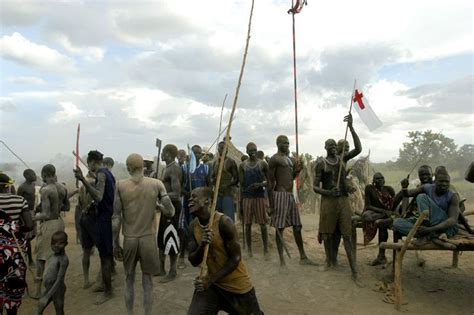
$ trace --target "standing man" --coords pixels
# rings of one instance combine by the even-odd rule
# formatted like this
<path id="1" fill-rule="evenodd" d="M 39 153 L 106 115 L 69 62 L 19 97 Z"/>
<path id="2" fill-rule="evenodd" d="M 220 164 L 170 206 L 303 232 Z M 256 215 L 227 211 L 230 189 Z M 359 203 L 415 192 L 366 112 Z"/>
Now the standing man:
<path id="1" fill-rule="evenodd" d="M 269 162 L 269 170 L 268 174 L 269 188 L 269 212 L 272 217 L 271 224 L 278 230 L 276 234 L 276 242 L 281 266 L 286 266 L 283 254 L 283 245 L 282 240 L 284 229 L 292 225 L 294 237 L 300 254 L 300 264 L 305 265 L 315 265 L 306 255 L 304 248 L 302 236 L 302 224 L 293 193 L 293 182 L 302 169 L 302 163 L 294 158 L 289 156 L 289 141 L 288 137 L 284 135 L 277 136 L 276 143 L 278 148 L 278 152 L 272 156 Z"/>
<path id="2" fill-rule="evenodd" d="M 149 155 L 146 155 L 143 160 L 144 160 L 144 176 L 147 177 L 156 178 L 156 174 L 157 175 L 153 167 L 154 161 L 154 160 L 153 156 Z"/>
<path id="3" fill-rule="evenodd" d="M 121 226 L 124 238 L 123 245 L 123 262 L 126 276 L 125 301 L 128 315 L 133 315 L 135 271 L 137 263 L 140 262 L 142 273 L 142 280 L 145 315 L 152 315 L 153 293 L 153 275 L 159 267 L 156 237 L 156 206 L 158 202 L 163 215 L 167 217 L 173 217 L 174 209 L 171 201 L 162 182 L 156 179 L 145 177 L 143 173 L 144 169 L 143 158 L 137 154 L 130 154 L 127 159 L 126 163 L 130 178 L 118 182 L 115 194 L 113 225 L 114 239 L 118 239 Z M 115 247 L 114 252 L 118 251 L 119 247 Z"/>
<path id="4" fill-rule="evenodd" d="M 202 278 L 198 278 L 194 281 L 195 289 L 191 303 L 187 315 L 216 314 L 221 310 L 231 314 L 253 314 L 258 315 L 263 313 L 260 309 L 257 298 L 246 267 L 242 259 L 241 251 L 235 226 L 231 219 L 221 213 L 216 212 L 211 223 L 211 207 L 212 189 L 205 187 L 193 189 L 189 203 L 190 210 L 196 217 L 191 223 L 189 229 L 189 261 L 195 267 L 203 263 L 205 247 L 209 245 L 209 253 L 205 262 L 207 269 L 207 274 Z"/>
<path id="5" fill-rule="evenodd" d="M 38 299 L 41 295 L 42 279 L 46 260 L 53 254 L 50 246 L 51 242 L 51 238 L 54 233 L 58 231 L 64 231 L 64 223 L 60 215 L 60 203 L 58 189 L 56 182 L 56 168 L 51 164 L 47 164 L 42 168 L 41 175 L 44 185 L 40 190 L 41 196 L 41 201 L 40 208 L 41 212 L 36 214 L 34 218 L 35 221 L 40 221 L 39 230 L 36 242 L 36 276 L 35 280 L 36 288 L 36 292 L 31 296 Z"/>
<path id="6" fill-rule="evenodd" d="M 200 162 L 202 157 L 202 148 L 198 145 L 193 145 L 191 150 L 195 157 L 196 163 L 196 168 L 192 174 L 190 171 L 190 163 L 191 157 L 188 158 L 188 163 L 183 165 L 183 178 L 184 178 L 182 190 L 183 198 L 183 207 L 179 219 L 179 223 L 181 250 L 178 264 L 178 268 L 182 269 L 185 268 L 184 258 L 185 254 L 185 249 L 188 235 L 187 235 L 189 224 L 192 219 L 189 209 L 188 202 L 192 189 L 199 187 L 204 187 L 209 186 L 209 166 Z"/>
<path id="7" fill-rule="evenodd" d="M 89 280 L 90 258 L 93 248 L 97 243 L 97 237 L 98 233 L 97 226 L 97 211 L 91 195 L 87 190 L 85 185 L 81 185 L 78 194 L 78 203 L 76 207 L 76 213 L 75 215 L 80 232 L 79 237 L 83 252 L 82 259 L 82 265 L 84 281 L 83 286 L 84 289 L 88 289 L 92 284 Z M 94 186 L 96 179 L 96 175 L 90 169 L 84 179 Z M 92 163 L 88 161 L 89 167 Z"/>
<path id="8" fill-rule="evenodd" d="M 24 179 L 25 177 L 25 182 L 20 185 L 18 189 L 17 194 L 25 199 L 28 205 L 28 209 L 30 212 L 32 218 L 35 214 L 36 191 L 35 184 L 37 177 L 33 169 L 26 169 L 23 173 Z M 33 268 L 34 264 L 32 254 L 31 245 L 31 241 L 35 238 L 37 231 L 36 227 L 36 223 L 34 223 L 32 231 L 26 235 L 27 247 L 27 253 L 29 266 Z"/>
<path id="9" fill-rule="evenodd" d="M 227 153 L 224 159 L 224 167 L 222 172 L 216 208 L 217 209 L 226 215 L 231 218 L 232 222 L 235 222 L 235 203 L 234 198 L 235 190 L 239 182 L 238 168 L 236 162 L 232 159 L 227 157 Z M 213 164 L 212 170 L 212 185 L 215 186 L 217 179 L 218 170 L 221 157 L 224 153 L 225 142 L 221 141 L 218 145 L 218 151 L 219 155 Z"/>
<path id="10" fill-rule="evenodd" d="M 158 243 L 160 263 L 160 275 L 165 277 L 160 280 L 161 283 L 169 282 L 175 279 L 177 275 L 177 259 L 180 249 L 179 245 L 180 241 L 178 234 L 178 223 L 181 210 L 181 190 L 182 170 L 176 162 L 178 151 L 176 146 L 172 144 L 169 144 L 163 147 L 162 160 L 166 163 L 166 167 L 163 173 L 162 181 L 175 210 L 173 216 L 166 216 L 164 212 L 161 212 L 160 221 L 158 232 Z M 166 256 L 170 256 L 170 269 L 168 274 L 166 276 L 165 267 L 165 260 Z"/>
<path id="11" fill-rule="evenodd" d="M 112 220 L 115 186 L 115 179 L 111 172 L 103 166 L 103 154 L 98 151 L 89 151 L 87 161 L 90 171 L 95 174 L 96 179 L 93 185 L 84 177 L 80 168 L 74 170 L 75 177 L 81 181 L 92 198 L 94 210 L 96 211 L 97 223 L 97 237 L 96 244 L 99 252 L 101 264 L 102 279 L 104 287 L 104 294 L 97 299 L 95 304 L 98 305 L 103 303 L 112 298 L 113 295 L 111 282 L 113 266 L 113 247 Z"/>
<path id="12" fill-rule="evenodd" d="M 349 192 L 346 183 L 346 163 L 351 159 L 358 155 L 362 150 L 361 142 L 353 127 L 352 121 L 352 117 L 350 114 L 343 119 L 348 124 L 354 143 L 354 149 L 346 153 L 342 156 L 338 155 L 338 148 L 335 140 L 331 139 L 326 140 L 325 147 L 327 154 L 326 158 L 319 158 L 316 163 L 315 171 L 316 173 L 313 188 L 314 192 L 322 195 L 321 200 L 319 231 L 318 239 L 324 241 L 327 267 L 332 267 L 337 265 L 337 255 L 338 243 L 335 238 L 335 233 L 338 228 L 343 237 L 344 246 L 349 262 L 351 268 L 353 281 L 357 279 L 357 271 L 354 256 L 352 249 L 352 214 L 348 196 Z M 337 187 L 340 166 L 342 169 L 339 185 Z"/>
<path id="13" fill-rule="evenodd" d="M 249 157 L 246 161 L 241 164 L 239 172 L 240 176 L 243 216 L 243 222 L 245 225 L 245 237 L 247 245 L 247 250 L 250 257 L 252 257 L 251 238 L 251 233 L 252 221 L 254 221 L 260 225 L 264 251 L 264 256 L 267 257 L 268 253 L 268 239 L 267 224 L 268 220 L 266 210 L 265 188 L 267 187 L 267 181 L 268 165 L 263 161 L 257 158 L 257 145 L 251 142 L 246 145 L 246 151 Z"/>

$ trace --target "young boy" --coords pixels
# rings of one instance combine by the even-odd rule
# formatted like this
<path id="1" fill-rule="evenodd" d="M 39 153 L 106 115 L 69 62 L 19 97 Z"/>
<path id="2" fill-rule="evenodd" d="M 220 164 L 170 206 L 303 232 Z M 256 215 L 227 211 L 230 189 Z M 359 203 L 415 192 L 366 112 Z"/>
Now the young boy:
<path id="1" fill-rule="evenodd" d="M 69 262 L 68 257 L 65 252 L 65 248 L 68 243 L 68 237 L 66 233 L 62 231 L 57 231 L 52 235 L 51 242 L 51 248 L 54 253 L 54 255 L 48 259 L 46 268 L 43 277 L 44 285 L 46 289 L 45 293 L 39 301 L 37 314 L 41 315 L 48 305 L 53 301 L 56 313 L 59 315 L 64 315 L 64 301 L 66 289 L 65 282 L 65 275 Z"/>

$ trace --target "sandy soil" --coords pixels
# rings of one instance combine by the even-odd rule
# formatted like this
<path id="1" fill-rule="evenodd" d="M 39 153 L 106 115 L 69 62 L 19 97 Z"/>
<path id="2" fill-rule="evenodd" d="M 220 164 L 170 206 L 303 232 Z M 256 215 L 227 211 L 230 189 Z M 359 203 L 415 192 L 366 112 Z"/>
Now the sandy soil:
<path id="1" fill-rule="evenodd" d="M 290 230 L 285 231 L 285 237 L 293 259 L 287 261 L 288 269 L 285 273 L 279 268 L 278 257 L 274 243 L 274 232 L 272 231 L 270 244 L 271 260 L 266 262 L 263 258 L 259 227 L 255 226 L 253 230 L 254 258 L 244 256 L 262 309 L 267 314 L 398 314 L 392 305 L 383 302 L 384 294 L 373 290 L 380 281 L 389 278 L 391 267 L 371 267 L 366 264 L 378 255 L 376 244 L 370 244 L 366 247 L 358 243 L 358 265 L 361 280 L 366 287 L 360 289 L 350 280 L 350 270 L 342 245 L 339 254 L 340 267 L 336 270 L 326 271 L 321 267 L 299 266 L 298 252 Z M 408 252 L 405 257 L 403 275 L 404 300 L 408 303 L 402 307 L 402 313 L 417 314 L 474 314 L 474 252 L 466 252 L 461 255 L 458 269 L 450 268 L 452 255 L 448 252 L 426 251 L 422 254 L 427 264 L 422 268 L 417 266 L 414 252 Z M 73 223 L 73 212 L 66 215 L 66 230 L 70 238 L 70 243 L 67 249 L 70 263 L 66 279 L 67 290 L 65 305 L 65 314 L 86 314 L 117 315 L 126 313 L 123 298 L 124 283 L 123 266 L 119 264 L 114 282 L 115 298 L 99 307 L 92 304 L 97 293 L 82 289 L 81 248 L 75 242 L 75 233 Z M 198 269 L 192 267 L 188 264 L 187 268 L 179 271 L 179 277 L 173 282 L 166 284 L 160 284 L 155 277 L 154 288 L 154 314 L 186 314 L 193 292 L 192 280 L 198 274 Z M 313 214 L 303 215 L 303 233 L 307 253 L 311 258 L 322 266 L 324 262 L 324 249 L 316 240 L 318 217 Z M 143 314 L 141 280 L 137 275 L 135 306 L 135 314 Z M 26 297 L 19 314 L 33 314 L 36 306 L 36 301 Z M 99 265 L 98 254 L 92 257 L 91 268 L 91 275 L 96 275 Z M 51 304 L 44 314 L 54 314 L 54 309 Z M 33 282 L 30 278 L 28 284 L 32 287 Z M 358 240 L 363 238 L 360 230 Z"/>

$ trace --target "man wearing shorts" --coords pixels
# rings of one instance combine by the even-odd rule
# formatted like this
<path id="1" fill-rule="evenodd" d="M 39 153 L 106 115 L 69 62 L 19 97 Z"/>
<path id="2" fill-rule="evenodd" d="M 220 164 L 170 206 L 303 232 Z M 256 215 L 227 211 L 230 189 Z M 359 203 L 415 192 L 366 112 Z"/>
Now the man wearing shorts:
<path id="1" fill-rule="evenodd" d="M 245 226 L 245 238 L 249 257 L 252 257 L 251 234 L 252 221 L 254 221 L 260 225 L 264 251 L 264 256 L 268 258 L 268 245 L 267 218 L 266 207 L 265 188 L 267 185 L 267 179 L 268 165 L 264 161 L 257 159 L 257 146 L 251 142 L 247 144 L 246 151 L 249 157 L 249 158 L 240 165 L 239 170 L 241 188 L 243 216 L 243 222 Z"/>
<path id="2" fill-rule="evenodd" d="M 124 238 L 123 245 L 123 261 L 126 277 L 125 302 L 128 314 L 133 314 L 135 271 L 138 261 L 141 265 L 145 315 L 152 314 L 153 294 L 153 285 L 152 278 L 159 267 L 156 233 L 156 208 L 157 202 L 164 216 L 173 217 L 174 213 L 174 208 L 163 184 L 160 180 L 143 176 L 143 158 L 137 154 L 130 154 L 126 162 L 130 178 L 118 182 L 115 194 L 113 224 L 114 238 L 118 239 L 121 226 Z M 115 252 L 120 248 L 114 248 Z"/>

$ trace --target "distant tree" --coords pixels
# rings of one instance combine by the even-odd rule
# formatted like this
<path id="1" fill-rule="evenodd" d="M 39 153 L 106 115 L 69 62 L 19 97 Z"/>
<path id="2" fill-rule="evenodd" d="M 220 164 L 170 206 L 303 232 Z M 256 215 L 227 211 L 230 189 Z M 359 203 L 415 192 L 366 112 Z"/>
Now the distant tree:
<path id="1" fill-rule="evenodd" d="M 470 163 L 474 161 L 474 145 L 472 144 L 465 144 L 460 147 L 457 152 L 457 157 L 455 165 L 454 165 L 456 169 L 463 173 L 464 173 L 470 164 Z"/>
<path id="2" fill-rule="evenodd" d="M 427 164 L 433 167 L 440 165 L 453 165 L 458 159 L 457 145 L 455 143 L 453 139 L 447 137 L 440 133 L 434 133 L 430 130 L 425 131 L 410 131 L 408 134 L 409 142 L 403 143 L 402 147 L 399 151 L 399 156 L 396 163 L 399 167 L 405 170 L 410 170 L 417 165 Z"/>

